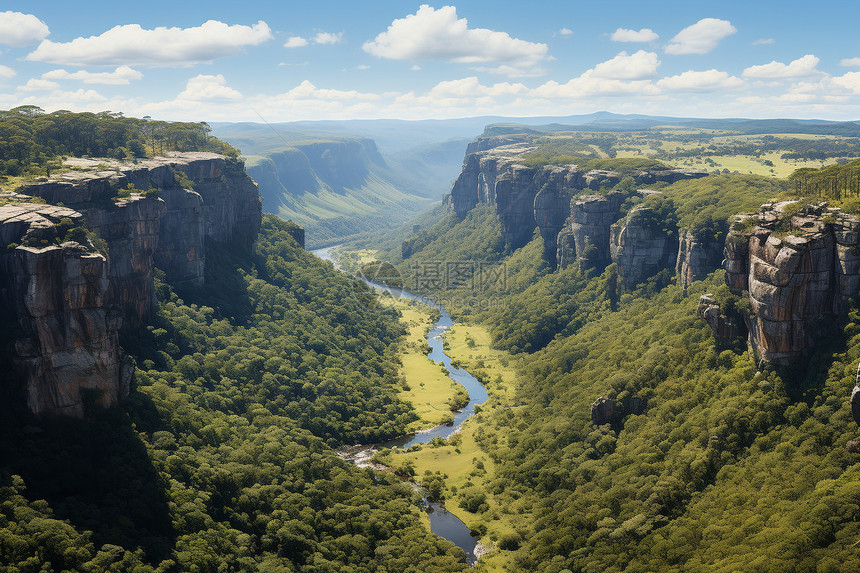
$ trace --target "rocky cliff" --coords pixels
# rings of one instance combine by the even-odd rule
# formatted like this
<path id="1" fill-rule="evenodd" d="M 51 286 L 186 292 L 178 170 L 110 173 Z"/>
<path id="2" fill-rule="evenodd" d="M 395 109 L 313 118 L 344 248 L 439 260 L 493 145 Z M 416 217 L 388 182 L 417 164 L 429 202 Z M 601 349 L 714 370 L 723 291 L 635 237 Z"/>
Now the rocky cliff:
<path id="1" fill-rule="evenodd" d="M 839 314 L 846 311 L 848 298 L 857 296 L 860 285 L 860 219 L 822 203 L 811 204 L 789 201 L 765 204 L 758 213 L 737 217 L 727 237 L 725 246 L 726 282 L 735 295 L 748 298 L 750 308 L 743 313 L 749 333 L 748 345 L 756 360 L 777 365 L 787 365 L 797 362 L 814 346 L 816 330 Z"/>
<path id="2" fill-rule="evenodd" d="M 612 261 L 617 264 L 619 278 L 624 290 L 632 290 L 639 284 L 663 270 L 671 268 L 676 264 L 678 243 L 676 234 L 662 227 L 661 223 L 649 207 L 638 207 L 631 210 L 626 217 L 612 226 L 610 233 L 610 253 Z"/>
<path id="3" fill-rule="evenodd" d="M 212 153 L 171 153 L 166 156 L 133 163 L 106 159 L 72 159 L 65 162 L 72 170 L 50 180 L 23 186 L 12 204 L 0 208 L 0 258 L 2 299 L 19 335 L 4 352 L 11 352 L 17 375 L 13 394 L 23 395 L 31 412 L 82 416 L 87 399 L 106 407 L 114 405 L 127 391 L 131 369 L 124 359 L 118 343 L 119 331 L 132 332 L 149 319 L 155 307 L 153 274 L 157 263 L 177 289 L 201 287 L 204 280 L 205 248 L 207 239 L 227 244 L 239 254 L 252 255 L 261 220 L 260 200 L 255 185 L 238 161 Z M 62 203 L 64 207 L 26 202 L 36 196 L 50 203 Z M 97 237 L 105 252 L 97 252 L 90 237 Z M 298 227 L 296 240 L 304 238 Z"/>
<path id="4" fill-rule="evenodd" d="M 104 407 L 114 406 L 127 392 L 132 368 L 120 350 L 118 332 L 123 318 L 108 305 L 110 284 L 108 260 L 83 236 L 77 236 L 81 243 L 62 236 L 64 220 L 76 225 L 83 225 L 83 215 L 71 209 L 47 205 L 20 204 L 0 206 L 0 301 L 15 324 L 4 325 L 8 346 L 0 351 L 10 354 L 15 374 L 15 387 L 5 389 L 4 395 L 15 398 L 22 396 L 33 414 L 50 413 L 82 417 L 86 400 Z"/>
<path id="5" fill-rule="evenodd" d="M 576 249 L 576 229 L 565 230 L 573 210 L 571 199 L 585 190 L 596 190 L 617 184 L 621 178 L 621 173 L 604 170 L 581 171 L 576 165 L 554 165 L 539 167 L 524 165 L 520 160 L 521 155 L 535 148 L 527 136 L 481 138 L 469 146 L 460 175 L 453 185 L 449 201 L 457 215 L 461 218 L 480 202 L 494 206 L 500 218 L 503 236 L 507 244 L 514 248 L 520 247 L 530 240 L 536 226 L 544 239 L 545 255 L 550 264 L 564 266 L 582 254 L 589 245 L 584 243 L 575 258 L 570 249 Z M 633 174 L 636 183 L 649 183 L 703 177 L 708 173 L 686 170 L 640 171 Z M 597 258 L 596 266 L 604 265 L 608 258 L 608 242 Z M 604 218 L 620 217 L 613 205 L 600 205 L 608 211 Z M 585 216 L 577 225 L 591 226 L 594 232 L 603 223 L 591 222 Z M 588 237 L 589 229 L 579 230 L 583 238 Z M 594 218 L 602 220 L 596 213 Z"/>

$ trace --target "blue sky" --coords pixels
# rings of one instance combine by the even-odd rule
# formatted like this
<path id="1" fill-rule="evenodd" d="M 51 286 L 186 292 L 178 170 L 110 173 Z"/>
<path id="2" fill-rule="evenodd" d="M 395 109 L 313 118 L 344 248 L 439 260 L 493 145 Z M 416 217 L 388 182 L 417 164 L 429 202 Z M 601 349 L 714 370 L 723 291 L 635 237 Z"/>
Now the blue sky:
<path id="1" fill-rule="evenodd" d="M 858 2 L 654 2 L 508 2 L 462 1 L 448 4 L 395 1 L 211 2 L 194 5 L 154 0 L 141 5 L 95 1 L 82 6 L 53 1 L 0 3 L 0 110 L 31 103 L 47 109 L 108 110 L 172 120 L 238 121 L 373 118 L 445 118 L 484 115 L 530 116 L 562 115 L 600 111 L 706 117 L 780 117 L 860 119 L 860 37 L 855 30 L 860 11 Z"/>

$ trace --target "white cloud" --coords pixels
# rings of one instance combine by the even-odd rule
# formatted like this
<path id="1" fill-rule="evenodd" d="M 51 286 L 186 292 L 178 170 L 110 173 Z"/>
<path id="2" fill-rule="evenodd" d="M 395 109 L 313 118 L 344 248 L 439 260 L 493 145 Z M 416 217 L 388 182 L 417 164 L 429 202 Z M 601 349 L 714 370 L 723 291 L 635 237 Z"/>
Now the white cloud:
<path id="1" fill-rule="evenodd" d="M 136 24 L 117 26 L 98 36 L 82 37 L 63 43 L 43 40 L 36 50 L 26 56 L 27 60 L 70 65 L 105 65 L 184 66 L 212 61 L 218 58 L 238 54 L 244 46 L 257 45 L 273 37 L 268 25 L 263 20 L 252 26 L 238 25 L 228 25 L 218 21 L 210 20 L 196 28 L 160 27 L 148 30 Z"/>
<path id="2" fill-rule="evenodd" d="M 840 65 L 846 67 L 860 67 L 860 57 L 855 57 L 853 58 L 845 58 L 840 61 Z"/>
<path id="3" fill-rule="evenodd" d="M 647 80 L 629 81 L 596 77 L 593 70 L 588 70 L 580 76 L 572 79 L 563 85 L 554 81 L 550 81 L 533 90 L 531 95 L 541 98 L 582 98 L 599 95 L 655 95 L 659 92 L 652 82 Z"/>
<path id="4" fill-rule="evenodd" d="M 308 40 L 302 37 L 298 36 L 289 37 L 282 47 L 291 48 L 303 47 L 308 45 Z"/>
<path id="5" fill-rule="evenodd" d="M 761 45 L 765 45 L 774 44 L 775 40 L 772 38 L 761 38 L 752 42 L 751 45 L 756 46 Z"/>
<path id="6" fill-rule="evenodd" d="M 415 64 L 409 68 L 413 71 L 418 71 L 422 69 L 420 65 Z"/>
<path id="7" fill-rule="evenodd" d="M 611 40 L 618 42 L 650 42 L 658 39 L 659 35 L 652 30 L 647 28 L 643 28 L 638 31 L 630 29 L 618 28 L 611 36 Z"/>
<path id="8" fill-rule="evenodd" d="M 56 89 L 60 87 L 60 84 L 52 81 L 34 78 L 29 80 L 25 85 L 18 86 L 16 90 L 23 91 L 43 91 Z"/>
<path id="9" fill-rule="evenodd" d="M 479 66 L 471 68 L 476 71 L 496 75 L 502 75 L 513 78 L 532 77 L 538 77 L 546 74 L 546 70 L 540 67 L 519 67 L 505 64 L 500 66 L 490 67 Z"/>
<path id="10" fill-rule="evenodd" d="M 476 76 L 456 80 L 442 81 L 432 88 L 428 95 L 432 97 L 465 97 L 481 95 L 484 96 L 491 96 L 514 95 L 523 94 L 528 92 L 528 88 L 521 83 L 500 82 L 489 86 L 485 86 L 480 83 Z"/>
<path id="11" fill-rule="evenodd" d="M 333 44 L 340 43 L 342 40 L 343 33 L 333 33 L 321 32 L 316 34 L 314 38 L 314 42 L 318 44 Z"/>
<path id="12" fill-rule="evenodd" d="M 558 34 L 562 36 L 569 36 L 574 34 L 575 33 L 571 30 L 565 27 L 564 27 L 559 30 Z"/>
<path id="13" fill-rule="evenodd" d="M 743 77 L 762 78 L 786 78 L 806 76 L 818 73 L 816 67 L 820 60 L 815 55 L 807 54 L 787 64 L 775 61 L 761 65 L 756 65 L 746 68 L 743 72 Z"/>
<path id="14" fill-rule="evenodd" d="M 837 85 L 854 93 L 860 93 L 860 72 L 848 72 L 842 76 L 832 78 L 832 81 Z"/>
<path id="15" fill-rule="evenodd" d="M 318 88 L 308 80 L 304 80 L 300 85 L 280 95 L 274 96 L 274 98 L 281 101 L 288 100 L 314 99 L 325 100 L 377 100 L 381 97 L 377 94 L 359 92 L 355 90 L 342 90 Z"/>
<path id="16" fill-rule="evenodd" d="M 658 87 L 671 91 L 712 91 L 733 88 L 741 86 L 744 82 L 739 78 L 730 75 L 726 72 L 713 69 L 705 71 L 688 71 L 681 74 L 661 79 L 657 83 Z"/>
<path id="17" fill-rule="evenodd" d="M 678 55 L 689 54 L 705 54 L 714 49 L 721 40 L 737 32 L 736 28 L 728 21 L 714 18 L 705 18 L 682 30 L 670 40 L 670 44 L 666 46 L 665 51 L 670 54 Z"/>
<path id="18" fill-rule="evenodd" d="M 41 40 L 48 36 L 50 32 L 48 26 L 34 15 L 11 11 L 0 12 L 0 44 L 3 44 L 16 47 L 24 46 Z"/>
<path id="19" fill-rule="evenodd" d="M 186 89 L 177 96 L 178 100 L 202 101 L 223 100 L 238 100 L 243 98 L 242 94 L 236 90 L 228 86 L 226 80 L 223 75 L 207 75 L 201 74 L 197 76 L 189 79 L 186 85 Z"/>
<path id="20" fill-rule="evenodd" d="M 372 66 L 365 64 L 361 64 L 357 66 L 356 65 L 356 69 L 363 70 L 371 69 L 369 68 Z"/>
<path id="21" fill-rule="evenodd" d="M 92 72 L 81 70 L 71 73 L 63 69 L 52 70 L 41 75 L 43 79 L 54 80 L 77 80 L 87 84 L 128 85 L 131 80 L 137 80 L 143 77 L 142 73 L 127 66 L 119 66 L 112 72 Z"/>
<path id="22" fill-rule="evenodd" d="M 4 65 L 0 65 L 0 78 L 10 78 L 14 77 L 17 73 L 14 69 Z"/>
<path id="23" fill-rule="evenodd" d="M 539 62 L 547 59 L 547 44 L 535 43 L 513 38 L 506 33 L 482 28 L 469 28 L 466 19 L 458 19 L 455 6 L 445 6 L 437 10 L 427 5 L 422 5 L 416 13 L 393 21 L 388 29 L 363 45 L 365 51 L 378 57 L 399 60 L 445 60 L 459 63 L 478 64 L 503 64 L 521 70 L 535 66 Z"/>
<path id="24" fill-rule="evenodd" d="M 646 78 L 656 74 L 660 61 L 656 53 L 640 50 L 630 55 L 624 50 L 610 60 L 597 64 L 593 70 L 593 76 L 600 78 L 623 79 L 629 80 Z"/>

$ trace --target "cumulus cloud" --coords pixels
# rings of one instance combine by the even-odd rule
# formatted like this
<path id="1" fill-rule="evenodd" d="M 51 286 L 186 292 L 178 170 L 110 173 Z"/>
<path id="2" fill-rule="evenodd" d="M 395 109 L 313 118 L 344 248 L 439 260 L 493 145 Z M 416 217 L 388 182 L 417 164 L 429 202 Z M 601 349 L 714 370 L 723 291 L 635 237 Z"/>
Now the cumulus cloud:
<path id="1" fill-rule="evenodd" d="M 201 74 L 197 76 L 189 79 L 186 85 L 186 89 L 177 96 L 177 100 L 204 101 L 225 101 L 242 99 L 242 94 L 236 90 L 228 86 L 226 80 L 223 75 L 207 75 Z"/>
<path id="2" fill-rule="evenodd" d="M 575 33 L 571 30 L 565 27 L 564 27 L 559 30 L 558 34 L 562 36 L 569 36 L 574 34 Z"/>
<path id="3" fill-rule="evenodd" d="M 432 97 L 465 97 L 478 95 L 491 96 L 514 95 L 522 94 L 528 92 L 528 88 L 521 83 L 516 83 L 502 82 L 487 86 L 482 85 L 476 76 L 456 80 L 442 81 L 432 88 L 428 94 Z"/>
<path id="4" fill-rule="evenodd" d="M 301 84 L 284 93 L 273 97 L 278 100 L 293 100 L 308 99 L 331 100 L 375 100 L 380 99 L 379 94 L 359 92 L 355 90 L 342 90 L 318 88 L 308 80 L 304 80 Z"/>
<path id="5" fill-rule="evenodd" d="M 618 28 L 611 36 L 611 40 L 618 42 L 650 42 L 658 39 L 660 37 L 653 30 L 646 28 L 641 29 L 637 31 L 632 29 Z"/>
<path id="6" fill-rule="evenodd" d="M 128 66 L 119 66 L 112 72 L 92 72 L 81 70 L 74 72 L 69 72 L 63 69 L 52 70 L 41 75 L 43 79 L 54 80 L 74 80 L 81 81 L 86 84 L 127 85 L 133 80 L 141 79 L 144 74 Z"/>
<path id="7" fill-rule="evenodd" d="M 4 65 L 0 65 L 0 78 L 10 78 L 14 77 L 17 73 L 14 69 Z"/>
<path id="8" fill-rule="evenodd" d="M 49 35 L 50 31 L 47 25 L 32 14 L 26 14 L 19 12 L 10 11 L 0 12 L 0 44 L 3 44 L 15 47 L 19 47 L 34 43 L 42 40 Z"/>
<path id="9" fill-rule="evenodd" d="M 704 71 L 688 71 L 681 74 L 664 78 L 657 82 L 657 87 L 672 91 L 712 91 L 733 88 L 741 86 L 744 82 L 739 78 L 730 75 L 724 71 L 719 71 L 715 69 Z"/>
<path id="10" fill-rule="evenodd" d="M 458 18 L 455 6 L 445 6 L 437 10 L 427 5 L 422 5 L 416 13 L 393 21 L 388 29 L 363 45 L 364 51 L 382 58 L 400 60 L 445 60 L 458 63 L 479 64 L 502 64 L 521 70 L 535 66 L 538 62 L 547 59 L 547 44 L 535 43 L 513 38 L 507 33 L 480 28 L 469 28 L 466 18 Z"/>
<path id="11" fill-rule="evenodd" d="M 168 66 L 185 66 L 212 61 L 218 58 L 238 54 L 244 47 L 261 44 L 273 37 L 268 25 L 263 20 L 252 26 L 230 25 L 210 19 L 197 28 L 159 27 L 147 30 L 136 24 L 117 26 L 98 36 L 81 37 L 65 43 L 43 40 L 37 48 L 27 56 L 27 60 L 69 65 L 138 65 L 155 67 Z"/>
<path id="12" fill-rule="evenodd" d="M 840 65 L 844 67 L 860 67 L 860 57 L 855 57 L 853 58 L 845 58 L 840 61 Z"/>
<path id="13" fill-rule="evenodd" d="M 860 93 L 860 72 L 849 72 L 841 76 L 832 78 L 832 81 L 837 85 L 854 93 Z"/>
<path id="14" fill-rule="evenodd" d="M 24 85 L 18 86 L 16 90 L 23 91 L 43 91 L 56 89 L 60 87 L 60 84 L 52 81 L 36 78 L 32 78 Z"/>
<path id="15" fill-rule="evenodd" d="M 761 38 L 752 42 L 751 45 L 755 46 L 762 45 L 767 45 L 775 43 L 775 40 L 772 38 Z"/>
<path id="16" fill-rule="evenodd" d="M 691 54 L 705 54 L 714 49 L 721 40 L 736 33 L 737 29 L 728 21 L 714 18 L 705 18 L 692 25 L 685 28 L 672 38 L 664 50 L 668 53 L 676 55 Z"/>
<path id="17" fill-rule="evenodd" d="M 288 39 L 282 47 L 291 48 L 303 47 L 308 45 L 308 40 L 302 37 L 298 36 L 293 36 Z"/>
<path id="18" fill-rule="evenodd" d="M 540 98 L 583 98 L 592 96 L 633 95 L 656 95 L 659 91 L 650 80 L 628 81 L 597 77 L 591 69 L 579 76 L 563 84 L 551 80 L 533 90 L 530 95 Z"/>
<path id="19" fill-rule="evenodd" d="M 746 68 L 743 72 L 743 77 L 760 78 L 785 78 L 806 76 L 818 73 L 816 67 L 820 61 L 818 57 L 808 54 L 786 64 L 775 61 L 761 65 L 756 65 Z"/>
<path id="20" fill-rule="evenodd" d="M 623 79 L 630 80 L 646 78 L 656 74 L 660 61 L 656 53 L 640 50 L 630 55 L 624 50 L 610 60 L 597 64 L 593 70 L 593 76 L 600 78 Z"/>
<path id="21" fill-rule="evenodd" d="M 321 32 L 316 34 L 314 38 L 314 42 L 318 44 L 336 44 L 341 42 L 342 40 L 343 33 L 333 33 Z"/>

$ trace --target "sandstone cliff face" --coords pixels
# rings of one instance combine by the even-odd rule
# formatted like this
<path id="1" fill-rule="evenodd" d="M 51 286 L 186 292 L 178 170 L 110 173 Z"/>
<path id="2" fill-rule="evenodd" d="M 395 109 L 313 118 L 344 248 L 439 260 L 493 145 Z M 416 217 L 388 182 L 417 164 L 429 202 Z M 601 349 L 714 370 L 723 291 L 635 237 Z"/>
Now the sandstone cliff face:
<path id="1" fill-rule="evenodd" d="M 565 266 L 574 260 L 578 260 L 581 270 L 595 268 L 600 272 L 611 262 L 610 249 L 610 228 L 621 216 L 621 206 L 625 199 L 624 194 L 613 192 L 606 195 L 588 195 L 576 197 L 571 204 L 571 234 L 573 238 L 575 252 L 573 257 L 565 257 L 565 262 L 559 266 Z"/>
<path id="2" fill-rule="evenodd" d="M 127 330 L 137 328 L 150 318 L 155 309 L 154 270 L 153 258 L 159 242 L 160 220 L 167 212 L 164 202 L 158 199 L 146 198 L 136 194 L 131 197 L 117 202 L 115 208 L 107 209 L 92 208 L 83 210 L 86 222 L 108 245 L 110 289 L 109 303 L 119 311 L 124 318 L 123 328 Z"/>
<path id="3" fill-rule="evenodd" d="M 680 229 L 679 234 L 679 241 L 678 254 L 675 267 L 675 272 L 678 279 L 678 284 L 685 288 L 695 281 L 702 280 L 710 273 L 719 268 L 723 255 L 721 246 L 715 241 L 698 236 L 688 229 Z"/>
<path id="4" fill-rule="evenodd" d="M 728 236 L 725 249 L 728 286 L 733 293 L 749 297 L 750 309 L 745 318 L 749 332 L 748 344 L 756 360 L 777 365 L 787 365 L 796 362 L 814 345 L 816 330 L 825 322 L 846 309 L 848 298 L 856 296 L 860 282 L 860 219 L 835 209 L 828 209 L 826 204 L 802 205 L 795 202 L 765 204 L 757 214 L 746 217 L 747 223 L 736 224 Z"/>
<path id="5" fill-rule="evenodd" d="M 612 226 L 610 240 L 610 253 L 612 261 L 617 264 L 619 278 L 624 289 L 630 290 L 662 270 L 672 268 L 676 262 L 678 243 L 675 236 L 662 230 L 652 219 L 653 214 L 649 207 L 638 207 L 630 211 L 626 218 Z"/>
<path id="6" fill-rule="evenodd" d="M 105 257 L 93 249 L 92 245 L 75 242 L 57 243 L 57 223 L 64 217 L 78 224 L 83 222 L 83 216 L 72 209 L 43 205 L 23 204 L 0 206 L 0 301 L 17 320 L 20 335 L 5 352 L 11 352 L 20 387 L 10 389 L 13 395 L 22 396 L 29 409 L 35 414 L 50 413 L 79 417 L 84 415 L 85 393 L 89 391 L 93 404 L 105 407 L 114 406 L 127 393 L 133 367 L 122 355 L 117 338 L 122 316 L 111 311 L 107 303 L 109 296 L 109 267 Z"/>
<path id="7" fill-rule="evenodd" d="M 572 211 L 570 198 L 584 190 L 596 190 L 617 184 L 621 178 L 621 173 L 603 170 L 580 171 L 576 165 L 533 167 L 526 166 L 518 161 L 519 156 L 533 148 L 527 136 L 481 138 L 468 146 L 461 173 L 454 184 L 448 201 L 461 219 L 480 202 L 494 206 L 500 218 L 505 243 L 516 249 L 529 241 L 536 225 L 544 239 L 545 257 L 553 265 L 565 266 L 573 259 L 565 249 L 576 248 L 576 242 L 565 229 Z M 650 172 L 643 171 L 635 174 L 636 183 L 679 180 L 706 176 L 708 173 L 686 170 Z M 602 256 L 596 266 L 606 266 L 609 257 L 607 248 L 601 250 Z M 597 223 L 581 223 L 593 226 L 596 233 Z M 560 233 L 564 233 L 563 241 L 559 241 Z"/>
<path id="8" fill-rule="evenodd" d="M 107 159 L 89 160 L 73 159 L 66 162 L 77 169 L 50 181 L 28 185 L 20 191 L 53 202 L 61 202 L 72 208 L 24 203 L 0 207 L 0 300 L 12 313 L 23 335 L 14 342 L 13 358 L 20 387 L 30 411 L 82 417 L 88 389 L 96 406 L 112 407 L 126 393 L 133 368 L 122 357 L 118 341 L 120 330 L 133 331 L 148 320 L 155 308 L 154 269 L 157 262 L 177 287 L 201 287 L 204 279 L 205 245 L 207 239 L 230 244 L 239 254 L 252 255 L 261 220 L 260 200 L 254 182 L 246 175 L 240 162 L 212 153 L 171 153 L 164 157 L 132 163 Z M 89 240 L 76 234 L 78 242 L 60 242 L 58 222 L 64 218 L 95 231 L 107 246 L 107 257 L 95 251 Z M 161 197 L 133 192 L 117 199 L 117 192 L 131 184 L 138 190 L 159 189 Z M 182 189 L 174 170 L 180 170 L 193 183 L 195 190 Z M 297 227 L 294 237 L 303 244 L 303 231 Z"/>

